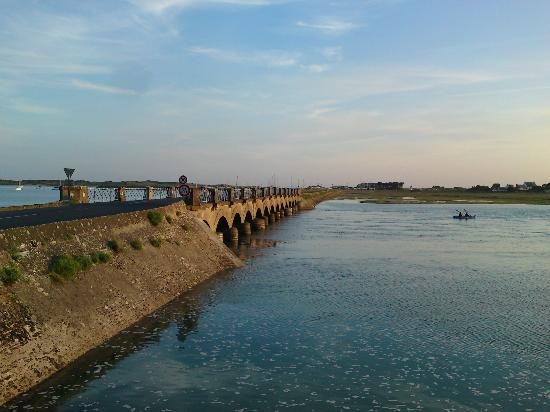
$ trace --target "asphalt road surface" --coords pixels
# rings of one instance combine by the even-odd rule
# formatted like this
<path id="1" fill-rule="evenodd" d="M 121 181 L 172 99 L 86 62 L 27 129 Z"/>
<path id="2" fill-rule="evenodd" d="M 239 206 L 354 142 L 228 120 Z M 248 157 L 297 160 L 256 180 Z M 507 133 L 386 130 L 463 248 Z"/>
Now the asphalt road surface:
<path id="1" fill-rule="evenodd" d="M 117 202 L 100 203 L 80 204 L 56 207 L 25 209 L 21 210 L 0 212 L 0 230 L 12 228 L 32 226 L 63 221 L 71 221 L 86 218 L 90 218 L 145 210 L 167 205 L 181 201 L 181 199 L 159 199 L 161 200 Z"/>

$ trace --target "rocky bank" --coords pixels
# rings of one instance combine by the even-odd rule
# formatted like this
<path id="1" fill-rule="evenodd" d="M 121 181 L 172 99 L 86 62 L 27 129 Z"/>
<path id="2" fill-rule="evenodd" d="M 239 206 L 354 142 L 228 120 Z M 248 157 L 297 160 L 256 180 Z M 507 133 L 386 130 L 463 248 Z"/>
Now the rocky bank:
<path id="1" fill-rule="evenodd" d="M 146 216 L 148 211 L 0 231 L 0 270 L 4 267 L 16 267 L 23 275 L 12 285 L 0 285 L 0 405 L 48 377 L 88 351 L 199 283 L 221 271 L 241 265 L 241 261 L 180 203 L 157 209 L 163 215 L 162 222 L 154 227 Z M 95 251 L 109 252 L 113 258 L 107 263 L 97 264 L 69 280 L 51 274 L 50 267 L 51 257 L 62 254 L 89 254 Z M 116 254 L 107 247 L 108 240 L 116 240 L 123 248 Z M 129 244 L 138 239 L 143 245 L 142 250 L 134 250 Z M 160 240 L 160 246 L 156 247 L 149 243 L 150 239 Z"/>

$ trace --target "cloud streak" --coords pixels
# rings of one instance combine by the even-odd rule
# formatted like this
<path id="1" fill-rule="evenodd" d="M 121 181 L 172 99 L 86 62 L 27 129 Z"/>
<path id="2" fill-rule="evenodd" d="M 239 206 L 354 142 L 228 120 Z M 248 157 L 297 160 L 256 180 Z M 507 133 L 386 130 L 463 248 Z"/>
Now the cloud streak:
<path id="1" fill-rule="evenodd" d="M 359 28 L 361 26 L 350 21 L 340 20 L 336 18 L 330 17 L 323 17 L 313 22 L 299 21 L 296 24 L 296 26 L 307 29 L 318 31 L 325 34 L 338 35 L 346 33 Z"/>
<path id="2" fill-rule="evenodd" d="M 119 95 L 137 95 L 137 93 L 133 90 L 116 87 L 104 84 L 95 83 L 77 79 L 73 79 L 70 84 L 73 87 L 77 89 L 90 91 L 99 93 Z"/>
<path id="3" fill-rule="evenodd" d="M 143 11 L 155 14 L 162 14 L 171 10 L 180 10 L 195 7 L 203 7 L 215 5 L 249 6 L 250 7 L 266 6 L 285 3 L 289 0 L 133 0 L 132 3 Z"/>
<path id="4" fill-rule="evenodd" d="M 199 46 L 195 46 L 188 49 L 191 54 L 202 55 L 215 59 L 233 63 L 244 64 L 251 64 L 275 68 L 283 68 L 295 66 L 299 63 L 300 54 L 291 52 L 276 50 L 253 52 L 240 52 L 215 48 Z"/>

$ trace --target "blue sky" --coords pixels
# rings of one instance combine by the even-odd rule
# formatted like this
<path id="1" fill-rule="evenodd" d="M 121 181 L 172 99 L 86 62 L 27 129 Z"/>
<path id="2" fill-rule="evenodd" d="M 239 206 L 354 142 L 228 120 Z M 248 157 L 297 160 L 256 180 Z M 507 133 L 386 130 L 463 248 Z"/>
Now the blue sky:
<path id="1" fill-rule="evenodd" d="M 278 184 L 287 185 L 299 179 L 307 184 L 355 184 L 361 181 L 402 180 L 411 185 L 467 185 L 479 183 L 514 183 L 526 180 L 550 182 L 550 1 L 455 0 L 158 0 L 96 1 L 48 0 L 0 0 L 0 178 L 61 178 L 63 166 L 77 167 L 77 177 L 88 179 L 175 179 L 182 173 L 203 183 L 234 183 L 237 175 L 242 184 L 269 184 L 275 175 Z"/>

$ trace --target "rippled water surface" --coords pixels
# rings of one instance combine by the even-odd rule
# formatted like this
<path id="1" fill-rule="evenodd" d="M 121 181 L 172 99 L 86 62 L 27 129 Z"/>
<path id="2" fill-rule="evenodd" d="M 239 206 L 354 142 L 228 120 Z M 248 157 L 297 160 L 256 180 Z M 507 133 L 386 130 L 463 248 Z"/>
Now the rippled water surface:
<path id="1" fill-rule="evenodd" d="M 541 206 L 474 206 L 479 219 L 466 222 L 453 221 L 453 205 L 373 205 L 347 201 L 333 201 L 320 204 L 315 211 L 298 214 L 270 227 L 262 237 L 278 242 L 247 261 L 246 267 L 214 278 L 123 333 L 30 393 L 17 399 L 11 406 L 73 410 L 161 410 L 168 411 L 237 410 L 411 410 L 415 409 L 480 410 L 550 410 L 550 208 Z"/>

